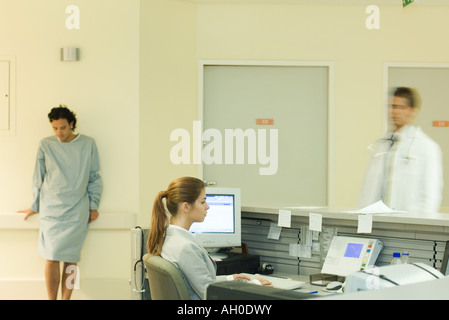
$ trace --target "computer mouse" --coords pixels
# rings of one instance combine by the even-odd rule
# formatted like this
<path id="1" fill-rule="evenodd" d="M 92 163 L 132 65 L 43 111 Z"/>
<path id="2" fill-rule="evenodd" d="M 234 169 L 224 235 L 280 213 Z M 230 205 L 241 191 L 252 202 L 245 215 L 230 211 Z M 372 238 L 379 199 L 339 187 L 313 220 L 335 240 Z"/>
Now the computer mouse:
<path id="1" fill-rule="evenodd" d="M 336 291 L 342 288 L 343 284 L 341 282 L 337 281 L 332 281 L 334 282 L 330 282 L 326 287 L 327 290 L 332 291 Z"/>

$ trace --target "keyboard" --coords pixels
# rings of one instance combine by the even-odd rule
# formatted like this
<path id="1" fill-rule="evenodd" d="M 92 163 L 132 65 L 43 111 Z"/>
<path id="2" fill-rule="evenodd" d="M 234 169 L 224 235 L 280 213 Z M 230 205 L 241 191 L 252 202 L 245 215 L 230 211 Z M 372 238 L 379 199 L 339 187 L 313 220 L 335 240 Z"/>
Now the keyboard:
<path id="1" fill-rule="evenodd" d="M 271 282 L 273 287 L 278 289 L 291 290 L 297 289 L 302 287 L 305 283 L 305 282 L 294 280 L 288 278 L 284 278 L 280 277 L 263 275 L 257 274 L 253 274 L 243 273 L 252 279 L 259 278 L 264 279 Z"/>

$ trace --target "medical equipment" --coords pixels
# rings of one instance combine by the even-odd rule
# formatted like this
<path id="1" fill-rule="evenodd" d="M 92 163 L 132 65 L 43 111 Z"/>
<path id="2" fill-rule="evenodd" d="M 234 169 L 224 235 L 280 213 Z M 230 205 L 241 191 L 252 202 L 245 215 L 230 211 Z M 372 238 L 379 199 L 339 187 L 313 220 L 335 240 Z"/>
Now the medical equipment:
<path id="1" fill-rule="evenodd" d="M 346 277 L 345 293 L 355 292 L 365 290 L 379 289 L 409 284 L 431 280 L 443 278 L 444 276 L 441 272 L 423 263 L 417 263 L 413 264 L 388 265 L 381 267 L 373 267 L 367 268 L 363 271 L 354 273 Z"/>
<path id="2" fill-rule="evenodd" d="M 149 286 L 148 279 L 146 279 L 146 275 L 144 263 L 142 258 L 147 251 L 145 247 L 148 237 L 149 230 L 137 226 L 130 230 L 131 234 L 131 276 L 129 280 L 129 283 L 131 287 L 131 300 L 150 300 Z"/>
<path id="3" fill-rule="evenodd" d="M 381 138 L 372 144 L 368 146 L 368 150 L 374 153 L 373 157 L 378 157 L 385 156 L 390 150 L 393 146 L 400 139 L 395 131 L 390 137 Z M 415 143 L 417 134 L 418 134 L 419 128 L 415 126 L 413 135 L 408 137 L 408 149 L 406 153 L 402 160 L 406 160 L 407 165 L 410 158 L 410 153 L 412 148 Z"/>
<path id="4" fill-rule="evenodd" d="M 325 259 L 321 273 L 338 275 L 344 277 L 354 272 L 363 270 L 369 266 L 373 266 L 376 261 L 379 254 L 383 247 L 383 243 L 376 239 L 349 237 L 335 236 L 332 241 Z"/>

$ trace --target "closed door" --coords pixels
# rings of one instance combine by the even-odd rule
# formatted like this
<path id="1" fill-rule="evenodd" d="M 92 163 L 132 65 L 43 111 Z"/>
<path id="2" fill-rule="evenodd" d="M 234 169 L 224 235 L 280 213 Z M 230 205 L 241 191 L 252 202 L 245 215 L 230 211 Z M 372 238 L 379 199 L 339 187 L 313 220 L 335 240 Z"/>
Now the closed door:
<path id="1" fill-rule="evenodd" d="M 10 130 L 10 113 L 9 92 L 10 67 L 8 61 L 0 61 L 0 131 L 6 131 Z"/>
<path id="2" fill-rule="evenodd" d="M 328 147 L 328 82 L 329 66 L 267 66 L 203 65 L 203 72 L 203 179 L 220 187 L 240 187 L 242 192 L 242 204 L 247 205 L 285 206 L 314 205 L 323 206 L 327 205 Z"/>

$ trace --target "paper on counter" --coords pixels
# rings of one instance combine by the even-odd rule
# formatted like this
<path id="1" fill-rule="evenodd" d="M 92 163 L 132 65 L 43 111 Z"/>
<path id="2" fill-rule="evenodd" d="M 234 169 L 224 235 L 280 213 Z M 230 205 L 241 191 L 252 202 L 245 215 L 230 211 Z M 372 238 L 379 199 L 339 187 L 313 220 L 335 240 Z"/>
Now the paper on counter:
<path id="1" fill-rule="evenodd" d="M 398 213 L 402 213 L 405 211 L 401 211 L 393 210 L 384 204 L 382 200 L 379 200 L 379 201 L 373 204 L 361 209 L 353 211 L 344 211 L 344 213 L 351 213 L 370 214 L 379 214 Z"/>

